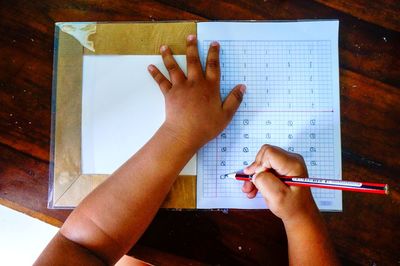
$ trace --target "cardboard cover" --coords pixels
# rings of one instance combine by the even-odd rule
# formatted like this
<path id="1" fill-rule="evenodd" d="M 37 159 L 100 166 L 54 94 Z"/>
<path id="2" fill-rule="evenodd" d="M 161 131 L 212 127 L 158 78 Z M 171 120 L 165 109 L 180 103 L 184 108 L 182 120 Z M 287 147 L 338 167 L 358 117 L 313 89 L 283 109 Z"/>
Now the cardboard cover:
<path id="1" fill-rule="evenodd" d="M 90 23 L 78 22 L 76 23 L 56 23 L 55 39 L 53 81 L 52 120 L 52 134 L 49 191 L 49 208 L 72 208 L 78 205 L 83 198 L 108 177 L 107 175 L 82 175 L 81 170 L 81 126 L 82 80 L 82 63 L 84 54 L 103 55 L 150 55 L 159 54 L 159 47 L 163 44 L 169 45 L 175 54 L 186 54 L 186 37 L 190 34 L 196 34 L 196 22 L 176 22 L 154 23 L 150 22 L 118 23 Z M 179 176 L 162 206 L 166 208 L 182 208 L 189 209 L 196 208 L 196 176 Z"/>

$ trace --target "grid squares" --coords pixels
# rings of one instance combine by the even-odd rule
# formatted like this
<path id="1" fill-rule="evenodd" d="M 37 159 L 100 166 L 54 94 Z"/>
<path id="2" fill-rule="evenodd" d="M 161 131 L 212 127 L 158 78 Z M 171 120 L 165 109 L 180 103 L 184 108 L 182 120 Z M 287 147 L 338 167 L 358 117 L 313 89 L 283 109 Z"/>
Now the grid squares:
<path id="1" fill-rule="evenodd" d="M 244 198 L 241 188 L 241 182 L 221 178 L 224 174 L 243 168 L 251 163 L 261 146 L 265 143 L 278 146 L 290 151 L 301 154 L 304 158 L 311 177 L 335 179 L 334 162 L 334 111 L 332 99 L 333 92 L 331 72 L 331 44 L 330 40 L 306 41 L 244 41 L 222 40 L 220 56 L 221 66 L 221 95 L 224 99 L 232 88 L 239 83 L 245 83 L 247 87 L 246 95 L 240 107 L 229 126 L 217 137 L 199 151 L 199 171 L 202 175 L 203 198 Z M 314 197 L 328 203 L 336 196 L 331 190 L 312 189 Z M 205 40 L 202 44 L 201 56 L 204 63 L 210 41 Z"/>

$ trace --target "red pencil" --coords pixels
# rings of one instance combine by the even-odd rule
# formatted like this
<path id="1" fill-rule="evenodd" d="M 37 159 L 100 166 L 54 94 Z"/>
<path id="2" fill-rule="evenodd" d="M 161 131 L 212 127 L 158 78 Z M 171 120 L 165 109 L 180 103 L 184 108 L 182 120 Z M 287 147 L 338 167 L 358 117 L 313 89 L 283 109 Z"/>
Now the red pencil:
<path id="1" fill-rule="evenodd" d="M 388 184 L 375 183 L 359 182 L 340 180 L 331 179 L 309 178 L 299 177 L 283 176 L 278 177 L 287 185 L 300 186 L 313 187 L 327 189 L 332 189 L 349 191 L 358 192 L 380 194 L 386 195 L 389 194 L 389 188 Z M 226 178 L 232 178 L 238 180 L 247 181 L 251 181 L 254 175 L 249 175 L 245 174 L 242 169 L 242 171 L 230 173 L 223 176 Z"/>

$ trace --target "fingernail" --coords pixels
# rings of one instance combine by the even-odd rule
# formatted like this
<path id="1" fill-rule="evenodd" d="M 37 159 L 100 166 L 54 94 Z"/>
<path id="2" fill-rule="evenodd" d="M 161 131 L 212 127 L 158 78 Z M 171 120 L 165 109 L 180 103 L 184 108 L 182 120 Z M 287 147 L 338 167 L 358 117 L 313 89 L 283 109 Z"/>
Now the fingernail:
<path id="1" fill-rule="evenodd" d="M 216 41 L 213 41 L 213 43 L 212 41 L 210 45 L 214 47 L 218 47 L 219 45 L 220 44 Z"/>
<path id="2" fill-rule="evenodd" d="M 152 65 L 149 65 L 148 67 L 148 71 L 153 72 L 155 69 L 156 68 Z"/>
<path id="3" fill-rule="evenodd" d="M 257 174 L 254 174 L 251 179 L 250 181 L 254 184 L 255 184 L 255 181 Z"/>
<path id="4" fill-rule="evenodd" d="M 160 47 L 160 51 L 163 52 L 165 52 L 168 48 L 168 46 L 167 45 L 163 45 Z"/>
<path id="5" fill-rule="evenodd" d="M 194 35 L 188 35 L 187 37 L 187 41 L 194 41 L 196 38 L 196 36 Z"/>
<path id="6" fill-rule="evenodd" d="M 243 95 L 245 94 L 246 90 L 246 85 L 242 84 L 239 89 Z"/>

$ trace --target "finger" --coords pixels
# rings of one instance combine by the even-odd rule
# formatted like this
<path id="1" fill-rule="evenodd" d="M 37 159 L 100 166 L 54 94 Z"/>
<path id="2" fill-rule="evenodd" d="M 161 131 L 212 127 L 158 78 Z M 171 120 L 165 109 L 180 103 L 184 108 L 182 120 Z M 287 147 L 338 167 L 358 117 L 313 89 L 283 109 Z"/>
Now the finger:
<path id="1" fill-rule="evenodd" d="M 244 169 L 244 173 L 250 175 L 256 173 L 258 173 L 264 170 L 266 170 L 266 168 L 262 166 L 262 159 L 264 155 L 265 151 L 264 146 L 267 146 L 265 145 L 261 147 L 256 156 L 255 161 L 249 166 Z M 263 168 L 262 170 L 259 168 Z"/>
<path id="2" fill-rule="evenodd" d="M 245 181 L 243 184 L 242 188 L 242 192 L 247 193 L 251 192 L 255 187 L 253 183 L 249 181 Z"/>
<path id="3" fill-rule="evenodd" d="M 256 196 L 258 192 L 258 188 L 257 190 L 256 188 L 251 191 L 252 192 L 247 193 L 247 197 L 251 199 L 255 197 L 256 197 Z"/>
<path id="4" fill-rule="evenodd" d="M 255 161 L 254 162 L 245 168 L 244 169 L 244 173 L 248 175 L 254 174 L 256 169 L 259 165 L 259 163 Z"/>
<path id="5" fill-rule="evenodd" d="M 306 177 L 308 176 L 306 167 L 303 159 L 300 155 L 288 152 L 278 147 L 270 145 L 264 145 L 263 147 L 265 150 L 262 160 L 262 166 L 269 168 L 273 168 L 279 175 L 298 176 Z"/>
<path id="6" fill-rule="evenodd" d="M 148 67 L 148 71 L 159 86 L 164 96 L 168 91 L 169 91 L 172 86 L 172 85 L 168 79 L 162 74 L 158 68 L 153 65 L 149 65 Z"/>
<path id="7" fill-rule="evenodd" d="M 270 149 L 272 146 L 272 148 L 276 146 L 274 146 L 267 144 L 263 144 L 261 148 L 259 153 L 257 155 L 256 160 L 258 160 L 259 164 L 268 169 L 272 168 L 269 161 L 267 156 L 265 155 L 266 151 Z"/>
<path id="8" fill-rule="evenodd" d="M 206 64 L 206 68 L 205 75 L 207 80 L 210 80 L 215 82 L 219 82 L 220 80 L 220 71 L 219 50 L 219 43 L 217 42 L 212 42 L 208 51 L 208 54 Z"/>
<path id="9" fill-rule="evenodd" d="M 266 149 L 264 148 L 269 145 L 264 144 L 266 145 L 263 145 L 257 154 L 255 160 L 260 166 L 263 166 L 263 160 Z"/>
<path id="10" fill-rule="evenodd" d="M 161 46 L 160 50 L 164 64 L 169 73 L 172 85 L 173 84 L 185 80 L 185 76 L 183 72 L 175 60 L 169 47 L 165 45 L 164 45 L 162 46 Z"/>
<path id="11" fill-rule="evenodd" d="M 266 172 L 262 172 L 253 177 L 253 183 L 263 196 L 265 198 L 274 197 L 279 195 L 283 195 L 280 193 L 288 193 L 289 191 L 289 187 L 284 184 L 281 180 L 271 173 Z"/>
<path id="12" fill-rule="evenodd" d="M 250 166 L 244 169 L 244 173 L 248 175 L 251 175 L 260 173 L 268 170 L 267 168 L 261 165 L 261 163 L 255 162 L 253 162 Z"/>
<path id="13" fill-rule="evenodd" d="M 223 104 L 223 108 L 227 113 L 229 118 L 231 119 L 239 107 L 244 95 L 246 89 L 246 85 L 240 84 L 235 87 L 232 90 L 226 98 Z"/>
<path id="14" fill-rule="evenodd" d="M 254 198 L 256 195 L 258 191 L 254 184 L 253 183 L 249 181 L 245 181 L 243 184 L 242 188 L 242 192 L 246 193 L 248 198 Z"/>
<path id="15" fill-rule="evenodd" d="M 192 79 L 193 80 L 198 78 L 202 76 L 202 70 L 198 52 L 197 43 L 197 39 L 195 35 L 189 35 L 187 38 L 187 44 L 186 57 L 187 63 L 188 79 Z"/>

